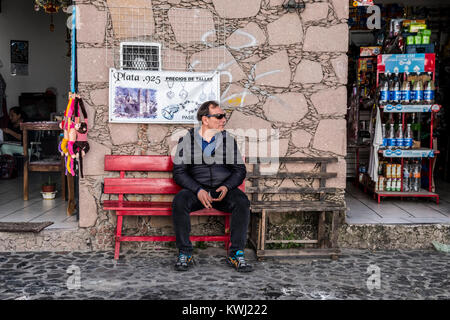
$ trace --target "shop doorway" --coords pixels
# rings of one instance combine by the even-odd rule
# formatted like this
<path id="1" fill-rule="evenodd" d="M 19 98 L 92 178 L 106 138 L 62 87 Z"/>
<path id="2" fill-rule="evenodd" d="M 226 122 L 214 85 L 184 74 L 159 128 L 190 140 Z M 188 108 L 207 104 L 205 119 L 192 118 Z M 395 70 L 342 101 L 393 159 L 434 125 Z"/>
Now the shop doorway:
<path id="1" fill-rule="evenodd" d="M 399 224 L 450 223 L 450 170 L 446 164 L 450 159 L 450 92 L 450 2 L 428 0 L 373 0 L 374 6 L 353 6 L 367 1 L 350 1 L 350 36 L 348 86 L 347 190 L 346 195 L 348 209 L 347 222 L 351 224 Z"/>
<path id="2" fill-rule="evenodd" d="M 63 194 L 63 172 L 46 171 L 51 163 L 60 161 L 60 156 L 58 151 L 59 131 L 42 128 L 28 132 L 28 156 L 23 152 L 23 133 L 16 124 L 21 121 L 33 124 L 56 121 L 61 118 L 67 104 L 70 80 L 70 71 L 71 51 L 70 32 L 66 26 L 68 15 L 61 8 L 43 7 L 31 0 L 2 0 L 0 12 L 0 73 L 1 77 L 0 96 L 0 127 L 15 131 L 16 135 L 7 130 L 2 130 L 1 142 L 2 148 L 2 179 L 0 179 L 0 222 L 35 222 L 50 221 L 54 223 L 47 228 L 77 228 L 77 219 L 75 215 L 67 216 L 67 203 Z M 39 172 L 28 172 L 28 200 L 24 200 L 24 162 L 27 160 L 40 164 L 43 169 Z M 49 181 L 56 184 L 55 199 L 44 199 L 42 192 L 42 185 Z M 59 1 L 68 5 L 68 1 Z"/>

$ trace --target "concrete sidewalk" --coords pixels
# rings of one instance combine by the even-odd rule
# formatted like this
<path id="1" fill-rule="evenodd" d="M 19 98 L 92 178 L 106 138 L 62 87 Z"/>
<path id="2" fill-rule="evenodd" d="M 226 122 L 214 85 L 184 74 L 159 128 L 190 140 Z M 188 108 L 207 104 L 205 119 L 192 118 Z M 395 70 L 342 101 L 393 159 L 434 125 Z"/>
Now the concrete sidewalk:
<path id="1" fill-rule="evenodd" d="M 191 299 L 195 300 L 214 299 L 254 300 L 327 299 L 450 299 L 450 281 L 449 276 L 450 254 L 430 250 L 392 251 L 343 250 L 343 254 L 336 262 L 330 259 L 294 258 L 268 259 L 257 261 L 252 250 L 246 250 L 246 258 L 254 267 L 254 272 L 245 274 L 239 273 L 226 264 L 224 250 L 216 248 L 196 249 L 195 257 L 197 264 L 193 269 L 182 273 L 173 270 L 177 252 L 173 249 L 166 248 L 159 250 L 132 252 L 123 252 L 119 261 L 113 260 L 113 252 L 80 252 L 62 253 L 48 252 L 0 253 L 0 299 L 160 299 Z"/>

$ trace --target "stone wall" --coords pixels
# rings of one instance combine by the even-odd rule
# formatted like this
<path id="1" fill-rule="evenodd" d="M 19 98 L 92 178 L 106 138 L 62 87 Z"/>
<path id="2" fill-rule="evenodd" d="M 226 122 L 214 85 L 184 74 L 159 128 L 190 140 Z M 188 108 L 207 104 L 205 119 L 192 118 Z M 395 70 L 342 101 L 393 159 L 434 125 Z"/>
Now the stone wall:
<path id="1" fill-rule="evenodd" d="M 279 133 L 279 156 L 337 156 L 339 161 L 329 167 L 329 171 L 338 173 L 337 178 L 329 180 L 327 186 L 339 188 L 336 198 L 344 202 L 346 137 L 346 101 L 348 30 L 347 26 L 348 0 L 305 0 L 306 8 L 302 13 L 290 13 L 281 7 L 283 0 L 199 0 L 195 1 L 173 0 L 166 1 L 148 0 L 79 0 L 81 26 L 78 32 L 78 71 L 79 91 L 85 102 L 89 116 L 89 141 L 91 148 L 84 161 L 84 179 L 80 179 L 80 227 L 88 229 L 94 240 L 93 248 L 109 247 L 112 243 L 115 214 L 102 211 L 100 203 L 107 197 L 101 195 L 101 184 L 105 176 L 103 159 L 106 154 L 170 154 L 182 130 L 191 127 L 184 125 L 108 124 L 108 67 L 115 67 L 114 41 L 135 36 L 135 40 L 146 39 L 159 40 L 163 46 L 163 70 L 213 71 L 222 63 L 222 71 L 229 72 L 221 80 L 221 103 L 228 113 L 227 129 L 276 129 Z M 172 232 L 170 218 L 155 217 L 150 219 L 145 218 L 127 219 L 125 227 L 130 234 L 148 230 L 159 234 Z M 148 24 L 140 26 L 131 35 L 118 19 L 131 14 L 140 15 L 132 8 L 141 8 L 149 19 Z M 201 232 L 222 228 L 221 222 L 213 219 L 200 218 L 193 220 L 193 228 Z M 185 17 L 203 17 L 199 32 L 186 32 L 187 25 L 180 23 L 180 13 Z M 201 43 L 199 38 L 212 27 L 216 30 L 207 37 L 208 45 Z M 300 166 L 299 170 L 311 170 Z"/>

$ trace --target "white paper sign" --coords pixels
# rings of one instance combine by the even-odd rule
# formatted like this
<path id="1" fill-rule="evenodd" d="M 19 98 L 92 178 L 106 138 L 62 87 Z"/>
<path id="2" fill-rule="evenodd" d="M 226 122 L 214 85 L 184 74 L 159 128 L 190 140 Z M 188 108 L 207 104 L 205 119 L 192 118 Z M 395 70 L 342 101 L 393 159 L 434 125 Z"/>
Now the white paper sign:
<path id="1" fill-rule="evenodd" d="M 109 81 L 109 121 L 117 123 L 195 123 L 197 110 L 202 103 L 209 100 L 219 101 L 220 97 L 220 76 L 219 72 L 211 73 L 177 72 L 163 71 L 147 71 L 119 70 L 111 67 Z"/>

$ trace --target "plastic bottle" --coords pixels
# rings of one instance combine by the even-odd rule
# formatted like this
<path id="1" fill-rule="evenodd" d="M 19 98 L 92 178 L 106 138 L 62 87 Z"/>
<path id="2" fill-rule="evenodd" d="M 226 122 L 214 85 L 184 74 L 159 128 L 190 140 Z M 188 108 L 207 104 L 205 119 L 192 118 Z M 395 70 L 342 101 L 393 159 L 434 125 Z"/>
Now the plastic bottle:
<path id="1" fill-rule="evenodd" d="M 405 141 L 404 148 L 407 149 L 411 149 L 413 145 L 413 136 L 411 126 L 411 124 L 407 124 L 407 127 L 405 131 L 404 140 Z"/>
<path id="2" fill-rule="evenodd" d="M 401 122 L 398 126 L 398 128 L 395 135 L 395 146 L 398 148 L 403 149 L 404 147 L 403 130 Z"/>
<path id="3" fill-rule="evenodd" d="M 382 147 L 385 148 L 387 147 L 387 135 L 386 128 L 384 124 L 381 125 L 382 131 L 382 139 L 383 137 Z"/>
<path id="4" fill-rule="evenodd" d="M 399 77 L 397 72 L 393 78 L 392 83 L 390 90 L 390 99 L 392 103 L 399 103 L 400 101 L 401 95 L 400 86 L 400 82 Z"/>
<path id="5" fill-rule="evenodd" d="M 422 103 L 423 99 L 423 85 L 422 81 L 420 77 L 420 73 L 418 71 L 416 81 L 414 82 L 413 91 L 413 102 L 417 104 L 418 104 Z"/>
<path id="6" fill-rule="evenodd" d="M 421 165 L 420 163 L 416 161 L 414 164 L 413 175 L 413 184 L 412 191 L 417 192 L 420 190 L 421 184 Z"/>
<path id="7" fill-rule="evenodd" d="M 435 87 L 434 82 L 431 75 L 431 72 L 429 72 L 430 80 L 426 82 L 424 90 L 424 101 L 429 104 L 430 104 L 434 103 L 435 95 Z"/>
<path id="8" fill-rule="evenodd" d="M 392 179 L 390 178 L 389 177 L 386 181 L 386 191 L 392 191 Z"/>
<path id="9" fill-rule="evenodd" d="M 395 148 L 396 144 L 395 145 L 395 140 L 394 125 L 392 122 L 390 125 L 390 128 L 388 132 L 387 145 L 388 148 L 391 149 Z"/>
<path id="10" fill-rule="evenodd" d="M 385 104 L 390 100 L 389 93 L 389 84 L 387 76 L 383 76 L 381 81 L 380 88 L 380 99 L 379 101 L 381 105 Z"/>
<path id="11" fill-rule="evenodd" d="M 408 79 L 408 73 L 406 73 L 401 88 L 401 100 L 400 98 L 401 103 L 406 104 L 410 103 L 411 97 L 411 84 L 409 80 Z"/>
<path id="12" fill-rule="evenodd" d="M 403 191 L 405 192 L 409 192 L 410 190 L 410 177 L 409 179 L 410 173 L 410 167 L 408 163 L 404 163 L 403 170 Z"/>

